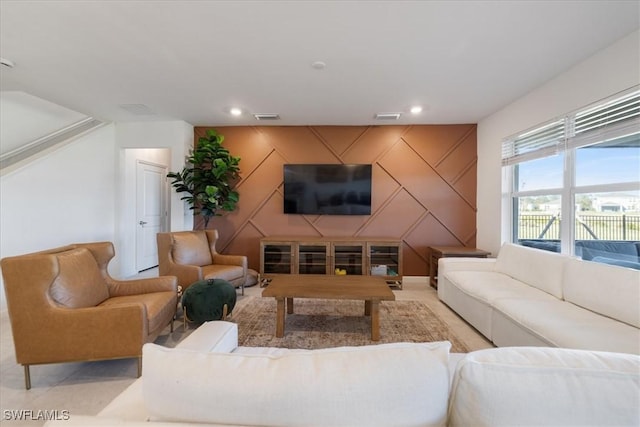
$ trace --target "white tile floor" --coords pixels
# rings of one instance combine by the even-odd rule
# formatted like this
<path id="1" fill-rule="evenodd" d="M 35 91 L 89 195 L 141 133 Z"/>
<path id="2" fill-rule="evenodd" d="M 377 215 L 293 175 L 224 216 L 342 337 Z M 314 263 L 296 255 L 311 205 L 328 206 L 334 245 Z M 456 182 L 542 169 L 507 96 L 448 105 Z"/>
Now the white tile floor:
<path id="1" fill-rule="evenodd" d="M 137 365 L 134 359 L 42 365 L 31 366 L 32 390 L 25 390 L 23 368 L 15 362 L 11 330 L 7 312 L 0 313 L 0 426 L 39 426 L 44 424 L 43 420 L 16 421 L 12 419 L 11 411 L 32 410 L 35 418 L 38 410 L 59 411 L 68 411 L 72 415 L 92 415 L 96 414 L 136 379 Z M 425 279 L 406 279 L 403 290 L 394 290 L 397 300 L 415 300 L 422 301 L 445 321 L 470 350 L 489 348 L 491 344 L 447 307 L 439 301 L 435 290 L 429 287 Z M 184 330 L 181 321 L 175 321 L 175 328 L 173 334 L 167 327 L 155 343 L 173 347 L 190 333 L 192 329 Z M 250 296 L 259 296 L 263 290 L 257 286 L 245 288 L 245 297 L 238 295 L 238 306 Z M 145 277 L 157 275 L 156 269 L 140 274 Z"/>

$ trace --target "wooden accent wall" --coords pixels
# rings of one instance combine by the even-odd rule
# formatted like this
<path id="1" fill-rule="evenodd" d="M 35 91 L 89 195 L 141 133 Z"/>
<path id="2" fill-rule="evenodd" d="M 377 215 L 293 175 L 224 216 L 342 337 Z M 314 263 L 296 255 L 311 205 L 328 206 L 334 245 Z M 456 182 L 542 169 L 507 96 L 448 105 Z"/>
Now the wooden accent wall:
<path id="1" fill-rule="evenodd" d="M 280 235 L 389 237 L 403 239 L 404 275 L 428 276 L 428 247 L 432 245 L 475 247 L 476 237 L 476 191 L 477 169 L 476 124 L 456 125 L 358 126 L 297 126 L 215 127 L 225 138 L 224 144 L 232 154 L 239 156 L 242 180 L 239 184 L 240 202 L 236 211 L 211 220 L 208 228 L 218 228 L 221 238 L 218 250 L 223 253 L 248 255 L 250 269 L 259 270 L 259 241 L 260 237 Z M 289 163 L 361 163 L 373 165 L 372 199 L 372 214 L 368 216 L 291 215 L 283 214 L 283 165 Z M 195 127 L 195 142 L 209 127 Z M 203 228 L 203 222 L 197 217 L 195 228 Z"/>

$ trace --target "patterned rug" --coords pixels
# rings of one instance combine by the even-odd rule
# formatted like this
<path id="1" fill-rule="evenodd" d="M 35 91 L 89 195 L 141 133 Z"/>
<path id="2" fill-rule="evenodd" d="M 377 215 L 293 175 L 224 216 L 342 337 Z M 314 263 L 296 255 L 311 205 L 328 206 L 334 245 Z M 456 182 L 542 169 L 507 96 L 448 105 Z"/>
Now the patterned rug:
<path id="1" fill-rule="evenodd" d="M 253 347 L 270 347 L 311 349 L 344 346 L 355 346 L 393 342 L 428 342 L 449 340 L 452 344 L 451 352 L 465 353 L 469 350 L 452 332 L 425 304 L 415 301 L 383 301 L 380 305 L 380 341 L 375 342 L 370 340 L 370 318 L 363 316 L 365 302 L 344 300 L 298 299 L 294 301 L 294 314 L 286 314 L 284 338 L 275 338 L 276 303 L 274 298 L 250 297 L 234 310 L 231 320 L 238 324 L 239 336 L 239 345 Z"/>

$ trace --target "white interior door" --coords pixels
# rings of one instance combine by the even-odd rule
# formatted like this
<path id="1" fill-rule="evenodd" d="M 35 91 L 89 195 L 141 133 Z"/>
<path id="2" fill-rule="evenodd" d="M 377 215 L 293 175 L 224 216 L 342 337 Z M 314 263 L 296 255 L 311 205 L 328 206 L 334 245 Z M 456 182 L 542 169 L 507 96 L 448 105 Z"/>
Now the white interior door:
<path id="1" fill-rule="evenodd" d="M 137 220 L 136 231 L 136 267 L 138 271 L 149 269 L 158 265 L 156 234 L 164 229 L 166 220 L 165 193 L 167 168 L 138 160 L 136 166 L 136 216 Z"/>

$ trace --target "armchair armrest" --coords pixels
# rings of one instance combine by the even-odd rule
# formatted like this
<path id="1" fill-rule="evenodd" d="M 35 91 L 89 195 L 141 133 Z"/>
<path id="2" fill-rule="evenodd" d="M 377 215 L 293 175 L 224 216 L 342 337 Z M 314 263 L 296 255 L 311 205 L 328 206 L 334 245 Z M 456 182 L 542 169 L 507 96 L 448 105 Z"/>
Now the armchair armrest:
<path id="1" fill-rule="evenodd" d="M 246 271 L 247 267 L 247 257 L 242 255 L 231 255 L 221 254 L 215 253 L 212 258 L 213 264 L 230 265 L 237 265 L 243 267 Z"/>
<path id="2" fill-rule="evenodd" d="M 136 295 L 157 292 L 177 292 L 177 277 L 173 276 L 161 276 L 156 277 L 128 280 L 122 281 L 112 279 L 108 281 L 109 294 L 112 296 Z"/>
<path id="3" fill-rule="evenodd" d="M 178 264 L 171 262 L 166 268 L 165 274 L 169 276 L 173 276 L 177 277 L 177 284 L 183 286 L 183 288 L 197 281 L 202 280 L 202 268 L 198 266 L 192 265 L 188 265 Z"/>
<path id="4" fill-rule="evenodd" d="M 23 364 L 49 363 L 110 358 L 133 357 L 140 356 L 142 345 L 146 342 L 148 331 L 146 307 L 142 304 L 133 303 L 129 304 L 72 309 L 53 306 L 36 316 L 27 324 L 23 323 L 15 328 L 19 335 L 15 340 L 17 362 Z"/>

